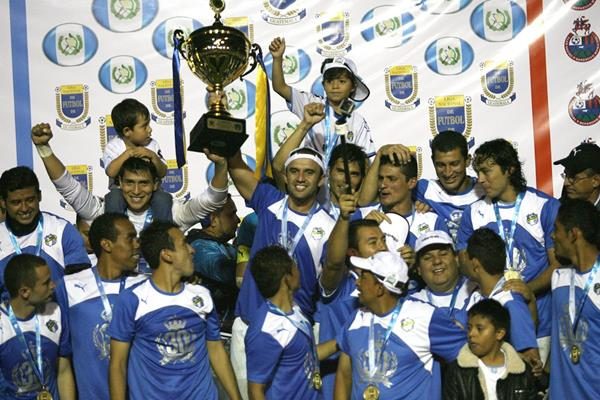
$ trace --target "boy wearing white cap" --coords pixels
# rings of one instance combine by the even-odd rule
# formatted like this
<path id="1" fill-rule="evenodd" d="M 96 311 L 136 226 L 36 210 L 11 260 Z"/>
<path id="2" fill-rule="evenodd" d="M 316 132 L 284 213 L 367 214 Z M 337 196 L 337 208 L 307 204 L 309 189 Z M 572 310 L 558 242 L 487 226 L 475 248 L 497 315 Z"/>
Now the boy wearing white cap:
<path id="1" fill-rule="evenodd" d="M 286 100 L 289 109 L 300 118 L 303 118 L 304 106 L 310 103 L 317 102 L 325 104 L 325 118 L 320 122 L 314 125 L 305 140 L 304 145 L 314 149 L 324 154 L 325 164 L 328 163 L 332 149 L 338 143 L 338 137 L 335 133 L 336 120 L 342 117 L 343 113 L 341 107 L 348 98 L 358 102 L 366 100 L 370 93 L 369 89 L 358 75 L 356 65 L 350 60 L 344 57 L 326 58 L 321 65 L 321 71 L 326 98 L 295 89 L 285 82 L 283 66 L 283 56 L 286 48 L 285 39 L 278 37 L 271 42 L 269 49 L 273 58 L 272 75 L 273 89 Z M 370 129 L 364 117 L 356 112 L 351 112 L 347 120 L 348 132 L 346 137 L 348 142 L 353 143 L 363 148 L 369 157 L 374 156 L 376 150 L 370 134 Z"/>
<path id="2" fill-rule="evenodd" d="M 387 251 L 377 253 L 369 258 L 351 257 L 350 261 L 361 272 L 356 283 L 359 291 L 359 300 L 363 306 L 348 322 L 337 339 L 341 354 L 336 378 L 335 399 L 439 399 L 441 395 L 441 381 L 432 372 L 434 354 L 448 361 L 453 361 L 466 341 L 466 334 L 443 311 L 423 302 L 405 297 L 408 278 L 408 266 L 397 253 Z"/>

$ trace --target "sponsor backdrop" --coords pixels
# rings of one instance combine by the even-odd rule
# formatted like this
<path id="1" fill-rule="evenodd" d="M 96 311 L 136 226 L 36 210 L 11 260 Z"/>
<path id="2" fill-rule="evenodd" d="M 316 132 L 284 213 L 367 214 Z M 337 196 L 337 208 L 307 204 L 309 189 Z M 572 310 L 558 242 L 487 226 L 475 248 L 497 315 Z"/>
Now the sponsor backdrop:
<path id="1" fill-rule="evenodd" d="M 272 38 L 283 35 L 288 45 L 283 65 L 287 82 L 298 88 L 323 93 L 319 70 L 323 58 L 341 55 L 353 58 L 372 95 L 356 109 L 367 118 L 375 144 L 402 143 L 417 149 L 422 176 L 433 176 L 428 143 L 440 131 L 450 129 L 464 133 L 473 149 L 486 140 L 503 136 L 519 148 L 529 184 L 556 195 L 561 190 L 560 169 L 550 164 L 586 138 L 600 138 L 600 56 L 600 5 L 594 0 L 484 0 L 389 0 L 385 1 L 249 0 L 228 3 L 223 15 L 225 24 L 243 29 L 251 41 L 262 45 L 269 74 L 272 60 L 267 48 Z M 171 0 L 40 0 L 32 1 L 10 0 L 0 2 L 0 56 L 7 61 L 0 64 L 2 115 L 4 120 L 2 170 L 18 164 L 33 165 L 43 184 L 43 208 L 73 219 L 73 215 L 55 193 L 28 138 L 31 124 L 48 121 L 54 130 L 53 148 L 74 175 L 94 193 L 104 195 L 108 183 L 99 159 L 106 143 L 114 134 L 109 110 L 125 97 L 134 97 L 146 104 L 151 112 L 153 133 L 171 167 L 162 187 L 181 199 L 202 191 L 212 170 L 203 154 L 187 153 L 188 166 L 176 169 L 173 133 L 173 93 L 171 72 L 172 32 L 179 27 L 187 34 L 214 21 L 207 1 Z M 229 107 L 235 117 L 248 118 L 249 135 L 254 133 L 255 73 L 243 81 L 236 81 L 227 88 Z M 206 109 L 204 84 L 182 63 L 185 126 L 188 132 Z M 272 143 L 276 148 L 295 127 L 299 120 L 288 111 L 283 100 L 272 93 Z M 254 163 L 254 142 L 252 136 L 242 147 L 248 161 Z"/>

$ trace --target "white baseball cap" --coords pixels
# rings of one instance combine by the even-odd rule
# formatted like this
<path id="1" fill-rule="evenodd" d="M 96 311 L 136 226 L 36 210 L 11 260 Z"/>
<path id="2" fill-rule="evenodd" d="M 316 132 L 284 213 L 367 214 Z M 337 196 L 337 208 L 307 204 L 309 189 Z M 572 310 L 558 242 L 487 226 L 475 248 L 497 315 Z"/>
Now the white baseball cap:
<path id="1" fill-rule="evenodd" d="M 358 257 L 354 256 L 350 257 L 351 264 L 360 269 L 372 272 L 376 276 L 377 280 L 383 284 L 389 291 L 400 295 L 402 291 L 401 285 L 409 281 L 408 272 L 408 267 L 405 261 L 401 258 L 397 252 L 393 251 L 381 251 L 367 258 Z"/>
<path id="2" fill-rule="evenodd" d="M 321 72 L 322 76 L 327 70 L 334 68 L 340 68 L 345 69 L 351 73 L 354 79 L 355 85 L 355 91 L 351 98 L 356 101 L 362 102 L 368 98 L 370 94 L 370 90 L 369 89 L 357 73 L 357 69 L 355 63 L 350 59 L 337 56 L 339 57 L 327 58 L 323 61 L 321 68 Z"/>
<path id="3" fill-rule="evenodd" d="M 444 231 L 438 230 L 433 230 L 425 233 L 418 237 L 416 241 L 415 248 L 415 252 L 417 253 L 431 245 L 439 244 L 450 245 L 454 251 L 454 247 L 452 239 L 449 234 Z"/>

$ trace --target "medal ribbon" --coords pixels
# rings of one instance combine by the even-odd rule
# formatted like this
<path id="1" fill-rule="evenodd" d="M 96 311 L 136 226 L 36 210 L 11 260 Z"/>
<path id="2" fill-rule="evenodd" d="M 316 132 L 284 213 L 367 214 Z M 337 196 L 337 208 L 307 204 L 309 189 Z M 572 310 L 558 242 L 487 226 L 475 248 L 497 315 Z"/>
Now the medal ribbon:
<path id="1" fill-rule="evenodd" d="M 588 297 L 589 291 L 597 273 L 600 268 L 600 255 L 596 261 L 591 270 L 586 281 L 585 285 L 583 289 L 583 294 L 580 299 L 579 304 L 575 308 L 575 276 L 576 274 L 574 270 L 572 272 L 570 281 L 569 296 L 569 311 L 570 317 L 572 321 L 572 330 L 575 335 L 577 328 L 583 309 L 584 305 Z"/>
<path id="2" fill-rule="evenodd" d="M 328 165 L 331 155 L 332 151 L 336 144 L 338 139 L 338 135 L 332 132 L 331 125 L 331 114 L 333 113 L 333 109 L 330 107 L 328 102 L 326 102 L 325 107 L 325 116 L 324 123 L 325 127 L 324 138 L 325 152 L 324 165 Z"/>
<path id="3" fill-rule="evenodd" d="M 112 321 L 112 307 L 105 292 L 103 283 L 96 267 L 92 267 L 91 269 L 95 278 L 96 284 L 98 288 L 103 305 L 108 321 Z M 122 276 L 120 283 L 119 293 L 124 289 L 125 283 L 126 278 Z"/>
<path id="4" fill-rule="evenodd" d="M 457 283 L 453 291 L 449 307 L 448 314 L 450 316 L 454 313 L 454 309 L 456 302 L 458 293 L 464 282 L 464 278 L 460 278 Z M 437 307 L 439 307 L 434 303 L 431 291 L 427 288 L 426 287 L 426 292 L 429 303 Z"/>
<path id="5" fill-rule="evenodd" d="M 506 248 L 508 260 L 510 263 L 510 269 L 513 269 L 513 261 L 512 257 L 514 245 L 514 235 L 516 228 L 518 216 L 523 198 L 525 193 L 521 192 L 517 196 L 514 207 L 513 217 L 512 218 L 509 232 L 505 232 L 500 214 L 499 208 L 497 202 L 493 202 L 493 206 L 496 218 L 499 234 L 503 240 L 506 244 Z"/>
<path id="6" fill-rule="evenodd" d="M 379 355 L 376 360 L 375 344 L 374 323 L 374 318 L 376 314 L 372 313 L 369 330 L 369 340 L 368 344 L 369 360 L 369 377 L 372 381 L 377 370 L 380 359 L 383 355 L 385 347 L 401 310 L 404 300 L 402 299 L 397 302 L 397 303 L 393 311 L 390 322 L 386 330 L 386 331 Z"/>
<path id="7" fill-rule="evenodd" d="M 300 240 L 309 224 L 312 217 L 315 213 L 318 207 L 318 203 L 315 201 L 309 213 L 305 218 L 304 222 L 297 232 L 292 241 L 291 245 L 288 245 L 288 202 L 288 196 L 286 196 L 284 202 L 282 218 L 281 223 L 281 245 L 288 250 L 288 254 L 289 254 L 291 258 Z"/>
<path id="8" fill-rule="evenodd" d="M 8 309 L 8 317 L 19 340 L 25 349 L 25 353 L 27 356 L 28 361 L 31 365 L 33 370 L 41 385 L 44 391 L 46 386 L 44 382 L 41 342 L 41 336 L 39 316 L 36 313 L 35 318 L 36 350 L 36 355 L 37 365 L 34 359 L 23 333 L 17 321 L 17 319 L 11 306 L 9 304 Z"/>
<path id="9" fill-rule="evenodd" d="M 41 252 L 43 233 L 43 218 L 41 214 L 40 215 L 36 230 L 37 230 L 36 235 L 37 235 L 36 242 L 36 246 L 35 255 L 40 257 Z M 22 251 L 15 236 L 11 231 L 7 229 L 12 244 L 15 251 L 16 255 L 22 254 Z"/>

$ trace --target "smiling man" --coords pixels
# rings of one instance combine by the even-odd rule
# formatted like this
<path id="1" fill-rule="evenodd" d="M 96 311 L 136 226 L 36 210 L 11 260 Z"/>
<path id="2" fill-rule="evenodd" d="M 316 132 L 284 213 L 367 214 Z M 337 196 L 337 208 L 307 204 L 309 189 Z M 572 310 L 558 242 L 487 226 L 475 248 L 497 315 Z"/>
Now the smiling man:
<path id="1" fill-rule="evenodd" d="M 0 292 L 4 291 L 3 275 L 7 262 L 16 254 L 26 253 L 38 255 L 44 259 L 50 268 L 52 279 L 58 281 L 64 274 L 66 270 L 77 270 L 90 265 L 82 239 L 74 226 L 64 219 L 49 213 L 40 211 L 41 192 L 39 188 L 39 182 L 34 172 L 27 167 L 21 166 L 5 171 L 0 178 L 0 206 L 6 209 L 6 221 L 0 224 L 0 288 Z"/>

